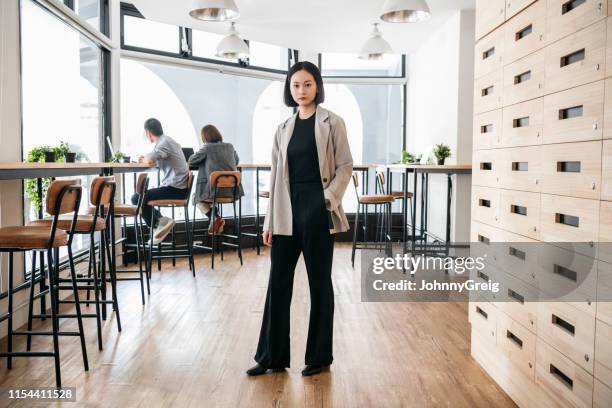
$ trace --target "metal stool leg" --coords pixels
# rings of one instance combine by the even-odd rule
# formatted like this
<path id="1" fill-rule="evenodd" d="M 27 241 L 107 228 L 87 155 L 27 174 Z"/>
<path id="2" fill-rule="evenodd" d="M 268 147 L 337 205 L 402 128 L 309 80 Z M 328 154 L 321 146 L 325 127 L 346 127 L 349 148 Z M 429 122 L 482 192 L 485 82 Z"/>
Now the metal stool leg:
<path id="1" fill-rule="evenodd" d="M 47 252 L 47 258 L 49 278 L 49 283 L 51 302 L 51 308 L 52 332 L 54 355 L 56 381 L 56 385 L 59 389 L 61 386 L 61 374 L 60 365 L 59 342 L 59 323 L 56 310 L 57 310 L 57 289 L 55 280 L 53 260 L 52 250 L 50 248 Z"/>
<path id="2" fill-rule="evenodd" d="M 8 353 L 12 353 L 13 323 L 13 288 L 14 284 L 13 271 L 13 252 L 9 252 L 9 257 L 8 286 L 8 326 L 7 345 L 7 349 Z M 7 357 L 7 368 L 10 369 L 12 368 L 12 356 L 9 354 Z"/>
<path id="3" fill-rule="evenodd" d="M 142 261 L 140 249 L 141 249 L 140 243 L 141 241 L 139 236 L 138 221 L 138 214 L 134 218 L 134 225 L 136 245 L 136 250 L 137 262 L 139 266 L 139 274 L 141 291 L 141 295 L 142 305 L 146 304 L 145 303 L 144 284 L 144 277 L 142 265 Z"/>
<path id="4" fill-rule="evenodd" d="M 72 281 L 73 293 L 74 300 L 75 306 L 80 339 L 81 345 L 84 368 L 85 371 L 88 371 L 88 361 L 85 338 L 84 333 L 84 329 L 82 319 L 81 309 L 78 290 L 76 277 L 76 273 L 74 265 L 72 250 L 70 245 L 67 247 L 69 260 L 71 281 Z"/>
<path id="5" fill-rule="evenodd" d="M 356 248 L 357 233 L 358 229 L 360 210 L 361 204 L 357 202 L 357 212 L 355 216 L 354 227 L 353 235 L 352 252 L 351 258 L 352 266 L 354 267 L 355 254 Z"/>
<path id="6" fill-rule="evenodd" d="M 188 210 L 188 205 L 184 205 L 185 227 L 185 233 L 187 242 L 189 257 L 189 264 L 192 271 L 193 277 L 195 277 L 195 265 L 193 255 L 193 250 L 192 237 L 190 233 L 189 219 Z"/>
<path id="7" fill-rule="evenodd" d="M 34 298 L 35 275 L 36 265 L 36 252 L 32 252 L 32 267 L 30 276 L 29 295 L 28 320 L 27 327 L 27 331 L 30 332 L 32 331 L 33 318 Z M 26 350 L 29 351 L 31 350 L 31 342 L 32 336 L 28 333 L 27 338 Z"/>

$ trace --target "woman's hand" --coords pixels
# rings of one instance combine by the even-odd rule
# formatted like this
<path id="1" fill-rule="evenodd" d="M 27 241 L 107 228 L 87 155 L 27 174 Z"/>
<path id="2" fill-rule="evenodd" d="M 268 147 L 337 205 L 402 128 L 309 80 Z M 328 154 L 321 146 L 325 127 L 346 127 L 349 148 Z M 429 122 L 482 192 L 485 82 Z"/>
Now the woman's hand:
<path id="1" fill-rule="evenodd" d="M 267 230 L 263 232 L 262 236 L 264 245 L 271 247 L 272 245 L 272 232 L 269 230 Z"/>

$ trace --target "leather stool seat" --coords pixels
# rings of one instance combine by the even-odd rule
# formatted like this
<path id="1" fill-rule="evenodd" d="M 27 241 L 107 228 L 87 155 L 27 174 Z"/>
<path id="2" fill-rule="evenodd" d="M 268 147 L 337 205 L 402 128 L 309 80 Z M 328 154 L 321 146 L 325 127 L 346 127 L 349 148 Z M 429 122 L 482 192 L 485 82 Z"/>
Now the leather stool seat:
<path id="1" fill-rule="evenodd" d="M 6 227 L 0 228 L 0 248 L 40 249 L 46 248 L 49 242 L 50 228 L 46 226 L 16 226 L 14 227 Z M 62 229 L 56 229 L 55 237 L 51 247 L 58 248 L 67 245 L 68 239 L 67 233 Z"/>

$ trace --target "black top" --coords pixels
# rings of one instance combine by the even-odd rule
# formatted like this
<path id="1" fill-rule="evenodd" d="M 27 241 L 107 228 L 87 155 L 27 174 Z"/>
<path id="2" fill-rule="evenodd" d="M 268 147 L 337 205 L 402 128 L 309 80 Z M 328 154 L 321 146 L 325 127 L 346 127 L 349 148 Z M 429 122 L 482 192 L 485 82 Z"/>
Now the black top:
<path id="1" fill-rule="evenodd" d="M 294 130 L 287 149 L 287 153 L 289 169 L 290 184 L 316 182 L 321 183 L 319 164 L 315 135 L 315 113 L 306 119 L 300 119 L 298 114 L 296 120 Z"/>

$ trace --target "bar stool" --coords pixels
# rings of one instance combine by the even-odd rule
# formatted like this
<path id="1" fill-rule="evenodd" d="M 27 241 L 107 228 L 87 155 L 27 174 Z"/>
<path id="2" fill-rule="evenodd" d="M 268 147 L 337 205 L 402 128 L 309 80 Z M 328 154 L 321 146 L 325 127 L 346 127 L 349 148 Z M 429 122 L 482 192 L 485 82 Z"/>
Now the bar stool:
<path id="1" fill-rule="evenodd" d="M 133 221 L 136 244 L 126 244 L 127 249 L 121 254 L 124 256 L 131 252 L 128 247 L 135 246 L 136 247 L 134 251 L 139 268 L 137 271 L 133 270 L 117 269 L 115 273 L 139 273 L 139 277 L 116 277 L 116 281 L 140 281 L 142 305 L 145 305 L 144 282 L 146 276 L 147 293 L 150 295 L 150 275 L 143 266 L 143 260 L 145 257 L 144 243 L 145 243 L 141 217 L 140 216 L 145 193 L 148 189 L 149 177 L 147 173 L 141 173 L 138 175 L 135 192 L 140 196 L 136 205 L 128 204 L 114 204 L 114 214 L 123 218 L 129 217 L 133 217 Z M 96 210 L 95 206 L 88 207 L 88 214 L 93 215 Z M 109 208 L 107 205 L 104 212 L 108 213 Z"/>
<path id="2" fill-rule="evenodd" d="M 410 212 L 410 216 L 409 220 L 413 219 L 412 218 L 412 208 L 413 192 L 406 192 L 405 196 L 403 191 L 392 191 L 392 187 L 390 186 L 391 190 L 389 194 L 396 200 L 401 200 L 402 204 L 402 214 L 406 205 L 408 206 Z M 376 192 L 382 194 L 387 194 L 386 192 L 385 171 L 381 170 L 376 170 Z M 391 220 L 391 235 L 394 228 L 402 228 L 402 240 L 407 240 L 406 234 L 407 230 L 405 226 L 401 226 L 393 227 L 392 217 Z M 391 217 L 393 214 L 391 212 Z"/>
<path id="3" fill-rule="evenodd" d="M 116 316 L 118 331 L 122 331 L 116 284 L 116 275 L 113 265 L 109 244 L 110 240 L 108 232 L 110 228 L 111 219 L 110 215 L 114 208 L 114 200 L 116 185 L 114 176 L 94 178 L 90 186 L 90 202 L 95 208 L 94 215 L 78 215 L 76 221 L 75 234 L 88 235 L 90 242 L 88 273 L 88 277 L 77 277 L 78 290 L 87 290 L 87 299 L 80 301 L 88 306 L 94 302 L 96 310 L 94 314 L 83 314 L 83 318 L 95 318 L 97 326 L 98 348 L 102 351 L 102 334 L 101 319 L 106 321 L 107 313 L 107 305 L 111 304 Z M 50 226 L 52 220 L 47 219 L 33 221 L 28 225 Z M 43 318 L 47 316 L 28 315 L 28 328 L 31 328 L 33 318 Z M 58 222 L 60 227 L 68 228 L 69 220 L 60 218 Z M 107 299 L 107 282 L 111 283 L 111 299 Z M 59 304 L 74 304 L 75 300 L 60 300 Z M 32 305 L 34 294 L 33 285 L 30 289 L 30 304 Z M 106 277 L 107 268 L 106 264 L 108 260 L 110 278 Z M 97 231 L 99 235 L 99 244 L 96 244 L 95 235 Z M 94 301 L 90 300 L 90 293 L 93 289 L 94 295 Z M 71 249 L 68 254 L 70 262 L 73 262 Z M 66 286 L 60 286 L 59 290 L 68 290 Z M 98 263 L 96 259 L 96 251 L 99 255 Z M 28 348 L 30 343 L 30 337 L 28 337 Z M 59 282 L 65 282 L 61 277 Z M 111 211 L 106 214 L 105 209 Z"/>
<path id="4" fill-rule="evenodd" d="M 213 220 L 215 219 L 216 205 L 232 204 L 233 208 L 233 234 L 224 233 L 216 234 L 214 229 L 210 235 L 212 252 L 211 263 L 211 268 L 214 269 L 214 260 L 215 252 L 214 250 L 217 246 L 215 240 L 219 238 L 231 239 L 236 241 L 232 243 L 223 241 L 220 242 L 221 250 L 221 258 L 223 261 L 223 245 L 237 249 L 241 266 L 243 265 L 241 245 L 241 220 L 236 211 L 236 203 L 239 191 L 239 187 L 241 179 L 241 173 L 238 171 L 215 171 L 210 174 L 210 184 L 213 189 L 213 198 L 204 200 L 212 206 L 212 212 L 211 216 Z M 232 188 L 232 196 L 218 196 L 220 188 Z"/>
<path id="5" fill-rule="evenodd" d="M 24 226 L 0 228 L 0 252 L 9 253 L 8 294 L 8 313 L 0 317 L 0 321 L 8 320 L 7 352 L 0 355 L 7 358 L 7 368 L 12 369 L 12 357 L 54 357 L 55 366 L 56 386 L 61 388 L 61 379 L 59 345 L 59 335 L 80 336 L 81 349 L 85 371 L 88 371 L 88 361 L 74 264 L 70 256 L 70 279 L 76 311 L 76 315 L 59 315 L 59 247 L 66 247 L 71 255 L 71 246 L 76 226 L 82 190 L 78 179 L 53 181 L 49 186 L 46 199 L 46 212 L 53 217 L 49 226 Z M 13 268 L 14 252 L 32 251 L 46 253 L 49 286 L 37 296 L 42 297 L 49 293 L 51 300 L 51 314 L 52 328 L 51 332 L 33 331 L 30 325 L 27 331 L 13 331 Z M 51 335 L 53 339 L 53 352 L 48 352 L 14 352 L 12 341 L 14 335 Z M 78 332 L 59 332 L 59 317 L 76 317 L 78 324 Z M 30 275 L 30 286 L 33 287 L 36 279 L 34 269 Z M 62 229 L 59 225 L 67 225 L 67 230 Z M 30 301 L 30 309 L 34 305 Z M 45 272 L 41 268 L 41 275 Z"/>
<path id="6" fill-rule="evenodd" d="M 353 171 L 352 178 L 357 199 L 357 212 L 355 216 L 351 261 L 354 268 L 355 253 L 356 249 L 380 249 L 384 248 L 389 252 L 387 236 L 390 236 L 390 229 L 391 223 L 389 222 L 391 213 L 391 206 L 394 201 L 393 196 L 384 194 L 366 195 L 360 195 L 359 190 L 359 182 L 357 173 Z M 361 245 L 357 242 L 357 234 L 360 211 L 362 206 L 366 209 L 372 205 L 375 207 L 375 211 L 378 215 L 378 209 L 381 205 L 384 209 L 384 215 L 382 218 L 384 237 L 380 245 L 367 245 L 367 237 L 363 237 L 365 242 Z M 378 233 L 380 219 L 378 216 L 377 221 L 376 229 Z M 363 222 L 367 224 L 367 219 Z"/>
<path id="7" fill-rule="evenodd" d="M 195 278 L 195 267 L 193 255 L 193 241 L 189 224 L 188 206 L 192 188 L 193 180 L 193 173 L 189 171 L 188 180 L 188 191 L 184 199 L 162 199 L 149 201 L 148 205 L 159 208 L 170 208 L 183 207 L 184 212 L 186 244 L 178 245 L 173 241 L 169 243 L 172 247 L 171 253 L 167 255 L 163 254 L 164 243 L 158 244 L 157 255 L 153 255 L 154 240 L 153 228 L 151 228 L 149 233 L 150 237 L 150 241 L 148 245 L 147 269 L 146 270 L 149 277 L 151 276 L 153 260 L 158 259 L 161 263 L 161 259 L 168 258 L 188 258 L 189 262 L 189 267 Z M 150 226 L 154 225 L 154 210 L 151 214 Z M 180 248 L 185 246 L 185 250 Z"/>

